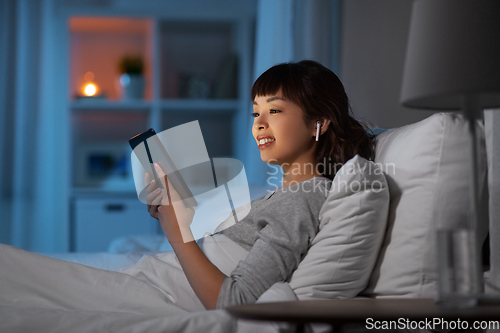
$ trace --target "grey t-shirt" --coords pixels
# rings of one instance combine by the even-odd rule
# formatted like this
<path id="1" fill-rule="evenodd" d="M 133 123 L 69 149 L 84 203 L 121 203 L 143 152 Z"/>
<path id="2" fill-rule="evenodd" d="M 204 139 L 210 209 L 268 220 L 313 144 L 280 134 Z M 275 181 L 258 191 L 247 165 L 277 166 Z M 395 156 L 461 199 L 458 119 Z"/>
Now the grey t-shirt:
<path id="1" fill-rule="evenodd" d="M 308 180 L 285 188 L 281 188 L 252 202 L 250 211 L 246 217 L 232 226 L 220 232 L 249 251 L 247 258 L 239 262 L 235 270 L 223 282 L 217 301 L 217 308 L 222 308 L 232 305 L 254 303 L 260 295 L 276 282 L 286 281 L 291 275 L 308 249 L 311 241 L 317 233 L 319 223 L 318 218 L 320 209 L 324 202 L 331 186 L 331 181 L 324 177 L 315 177 Z"/>

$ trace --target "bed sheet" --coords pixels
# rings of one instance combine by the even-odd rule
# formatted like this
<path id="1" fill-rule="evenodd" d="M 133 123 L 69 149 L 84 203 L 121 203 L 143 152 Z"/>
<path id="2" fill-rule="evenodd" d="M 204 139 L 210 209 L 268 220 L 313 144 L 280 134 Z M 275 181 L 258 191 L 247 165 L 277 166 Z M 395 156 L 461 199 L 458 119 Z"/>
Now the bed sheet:
<path id="1" fill-rule="evenodd" d="M 20 309 L 15 307 L 0 306 L 0 333 L 65 333 L 69 332 L 76 333 L 101 332 L 140 333 L 194 333 L 198 332 L 207 333 L 279 333 L 295 332 L 295 327 L 283 323 L 261 322 L 245 320 L 236 320 L 224 310 L 214 310 L 191 313 L 186 313 L 170 315 L 164 314 L 146 314 L 74 310 L 46 309 L 33 307 Z M 270 288 L 266 293 L 262 295 L 258 302 L 289 301 L 297 300 L 287 283 L 278 283 Z M 324 326 L 313 332 L 326 332 Z"/>
<path id="2" fill-rule="evenodd" d="M 0 333 L 29 333 L 33 332 L 58 333 L 87 333 L 91 332 L 150 333 L 158 332 L 167 333 L 188 333 L 197 332 L 210 333 L 237 332 L 237 323 L 225 310 L 219 310 L 180 314 L 146 314 L 73 310 L 63 310 L 36 308 L 20 308 L 0 306 Z"/>
<path id="3" fill-rule="evenodd" d="M 148 280 L 148 276 L 144 279 L 131 275 L 113 271 L 99 269 L 76 263 L 68 262 L 32 253 L 6 245 L 0 245 L 0 332 L 95 332 L 201 332 L 205 333 L 218 332 L 229 332 L 248 333 L 258 331 L 262 333 L 278 333 L 276 324 L 237 321 L 224 310 L 215 310 L 207 311 L 203 309 L 192 312 L 173 304 L 168 296 Z M 215 242 L 212 237 L 200 242 L 200 246 L 221 270 L 226 273 L 232 270 L 238 259 L 244 257 L 246 250 L 240 251 L 230 247 L 218 246 L 224 242 Z M 272 288 L 261 297 L 260 301 L 296 300 L 295 295 L 287 283 L 280 287 Z"/>
<path id="4" fill-rule="evenodd" d="M 107 253 L 109 252 L 84 253 L 78 252 L 80 253 L 64 253 L 42 254 L 42 255 L 56 259 L 80 264 L 109 271 L 118 271 L 122 267 L 133 264 L 138 262 L 144 254 L 139 252 L 132 253 Z"/>

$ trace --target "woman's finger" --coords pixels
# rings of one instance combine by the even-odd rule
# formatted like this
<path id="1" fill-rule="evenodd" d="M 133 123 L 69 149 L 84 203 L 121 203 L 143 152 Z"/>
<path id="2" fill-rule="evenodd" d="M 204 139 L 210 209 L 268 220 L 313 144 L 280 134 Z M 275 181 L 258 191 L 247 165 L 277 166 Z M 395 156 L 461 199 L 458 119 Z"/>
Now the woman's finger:
<path id="1" fill-rule="evenodd" d="M 159 179 L 162 184 L 163 187 L 167 186 L 166 185 L 164 182 L 163 184 L 165 173 L 161 167 L 158 163 L 154 163 L 154 167 L 156 172 L 160 179 Z"/>
<path id="2" fill-rule="evenodd" d="M 169 198 L 171 197 L 174 201 L 179 199 L 179 196 L 175 189 L 172 185 L 170 181 L 167 176 L 168 175 L 164 175 L 163 178 L 163 180 L 166 185 L 166 191 Z"/>
<path id="3" fill-rule="evenodd" d="M 147 184 L 147 192 L 149 193 L 153 192 L 156 187 L 157 187 L 156 184 L 156 180 L 152 180 L 149 184 L 148 186 Z"/>
<path id="4" fill-rule="evenodd" d="M 162 198 L 161 189 L 156 186 L 156 181 L 153 179 L 151 182 L 151 177 L 149 173 L 145 173 L 145 184 L 147 188 L 147 197 L 146 195 L 147 210 L 151 217 L 158 219 L 158 207 L 161 202 Z"/>
<path id="5" fill-rule="evenodd" d="M 168 204 L 171 205 L 172 205 L 171 194 L 172 192 L 170 191 L 171 187 L 169 186 L 170 184 L 166 175 L 164 175 L 164 180 L 165 184 L 169 184 L 166 187 L 166 192 L 168 200 Z"/>
<path id="6" fill-rule="evenodd" d="M 152 188 L 150 189 L 148 188 L 146 199 L 147 204 L 151 205 L 151 204 L 158 196 L 162 196 L 161 189 L 157 188 L 156 189 Z"/>
<path id="7" fill-rule="evenodd" d="M 157 173 L 157 174 L 160 178 L 159 180 L 164 188 L 167 190 L 164 193 L 165 204 L 167 205 L 171 204 L 171 194 L 173 195 L 172 197 L 174 201 L 178 199 L 176 199 L 176 194 L 178 193 L 174 193 L 171 189 L 169 194 L 169 188 L 172 189 L 172 185 L 171 184 L 167 179 L 167 177 L 165 173 L 161 167 L 158 163 L 154 163 L 154 167 Z"/>
<path id="8" fill-rule="evenodd" d="M 161 205 L 162 200 L 163 198 L 163 194 L 162 196 L 160 191 L 159 193 L 161 194 L 157 196 L 152 200 L 151 205 L 157 206 Z"/>
<path id="9" fill-rule="evenodd" d="M 148 211 L 150 215 L 151 216 L 156 219 L 158 219 L 158 206 L 156 206 L 148 205 Z"/>
<path id="10" fill-rule="evenodd" d="M 167 195 L 169 199 L 169 205 L 172 201 L 175 202 L 181 200 L 182 200 L 178 193 L 172 185 L 167 176 L 160 166 L 156 163 L 155 162 L 154 166 L 156 170 L 162 184 L 167 190 Z M 170 198 L 171 198 L 173 199 L 171 201 Z"/>

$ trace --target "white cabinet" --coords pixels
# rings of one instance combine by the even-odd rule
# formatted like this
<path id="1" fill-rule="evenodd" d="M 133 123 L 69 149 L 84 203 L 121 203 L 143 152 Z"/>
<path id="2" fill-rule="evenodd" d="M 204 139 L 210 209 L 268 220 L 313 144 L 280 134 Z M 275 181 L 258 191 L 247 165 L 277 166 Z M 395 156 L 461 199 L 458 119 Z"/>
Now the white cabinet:
<path id="1" fill-rule="evenodd" d="M 73 239 L 73 251 L 82 252 L 106 252 L 111 241 L 118 237 L 135 235 L 154 234 L 158 233 L 159 227 L 159 222 L 150 216 L 146 209 L 146 205 L 133 198 L 122 198 L 117 196 L 109 198 L 91 198 L 87 197 L 75 199 L 73 205 L 74 210 Z"/>

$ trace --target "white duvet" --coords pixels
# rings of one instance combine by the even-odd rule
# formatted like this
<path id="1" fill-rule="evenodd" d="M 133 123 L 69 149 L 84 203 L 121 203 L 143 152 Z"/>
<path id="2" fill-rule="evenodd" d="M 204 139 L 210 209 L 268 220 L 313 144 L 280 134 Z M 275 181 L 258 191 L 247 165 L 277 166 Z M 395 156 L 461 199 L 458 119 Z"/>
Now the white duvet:
<path id="1" fill-rule="evenodd" d="M 260 324 L 237 321 L 224 310 L 205 311 L 185 279 L 179 264 L 173 252 L 145 256 L 138 263 L 124 268 L 119 272 L 109 271 L 47 257 L 25 251 L 9 246 L 0 244 L 0 332 L 73 332 L 202 332 L 206 333 L 217 332 L 276 332 L 275 326 L 268 324 Z M 205 238 L 200 242 L 200 246 L 210 260 L 226 274 L 232 271 L 238 262 L 246 256 L 246 251 L 226 238 L 213 236 Z M 277 284 L 259 298 L 259 302 L 274 301 L 296 300 L 295 295 L 287 284 Z"/>

